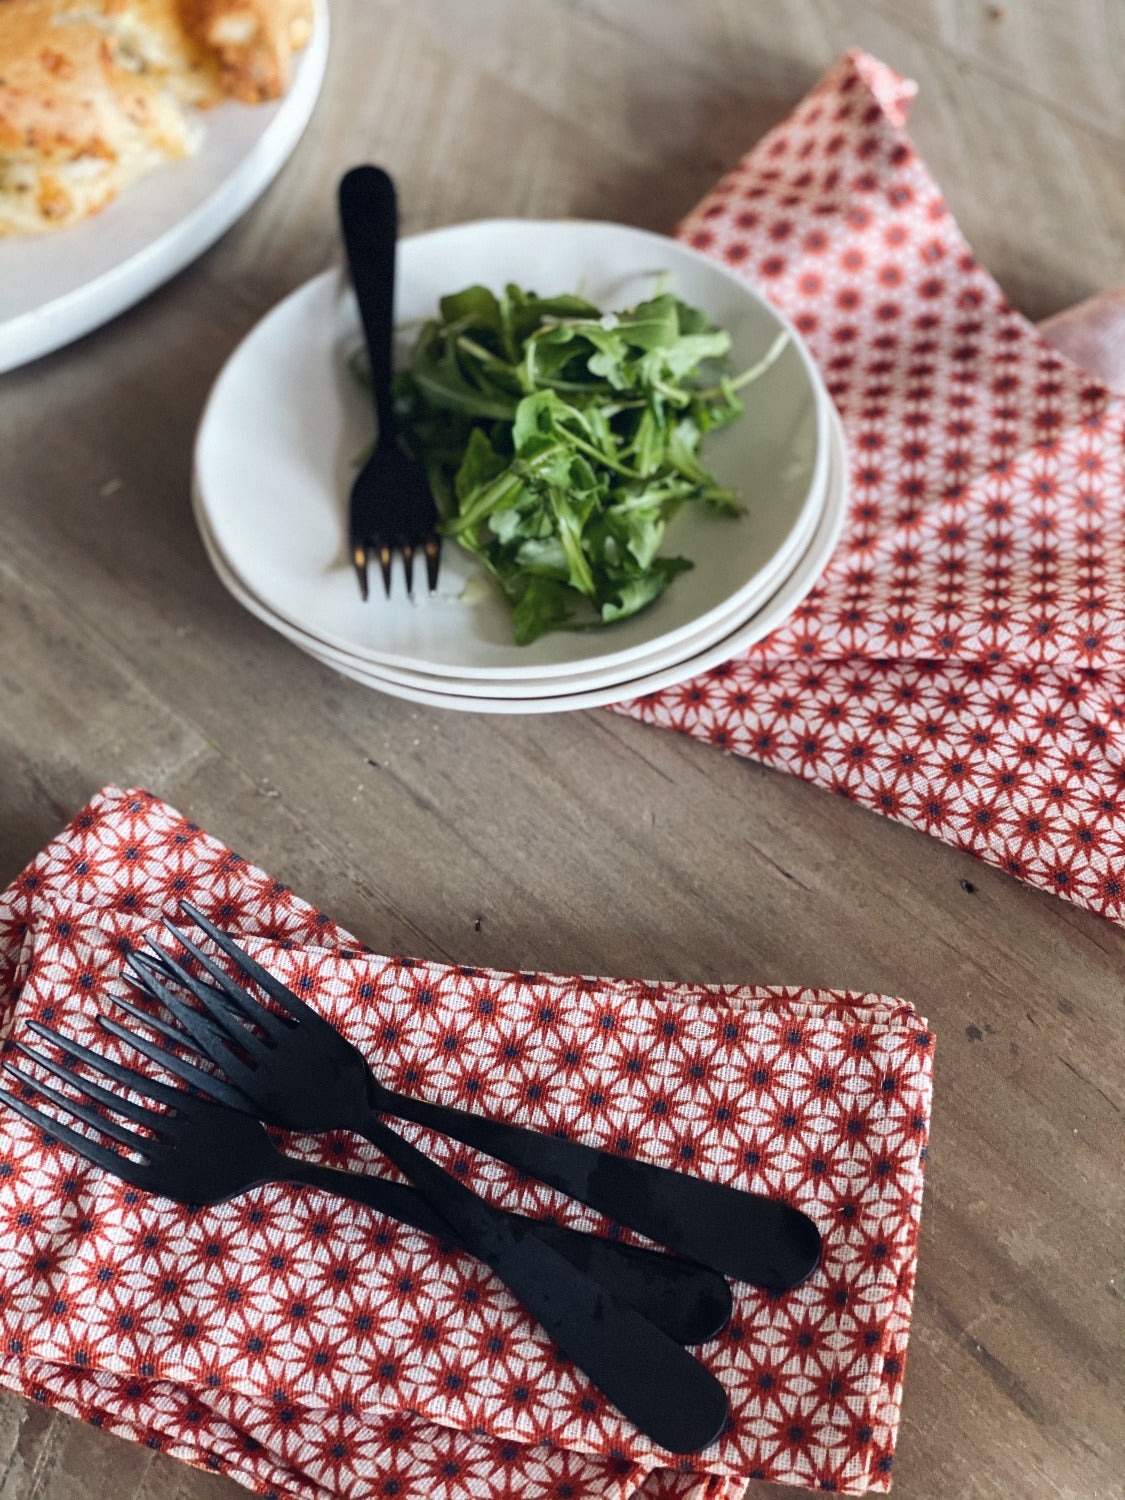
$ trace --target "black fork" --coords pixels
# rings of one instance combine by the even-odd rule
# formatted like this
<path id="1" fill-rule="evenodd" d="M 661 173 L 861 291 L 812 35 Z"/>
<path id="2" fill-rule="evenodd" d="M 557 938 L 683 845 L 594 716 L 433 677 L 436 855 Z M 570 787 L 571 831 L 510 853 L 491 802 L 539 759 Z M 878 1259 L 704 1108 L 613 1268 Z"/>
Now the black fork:
<path id="1" fill-rule="evenodd" d="M 259 1121 L 245 1113 L 245 1102 L 233 1087 L 180 1061 L 175 1073 L 190 1085 L 205 1086 L 211 1100 L 157 1082 L 34 1021 L 29 1029 L 81 1062 L 102 1079 L 133 1090 L 177 1113 L 158 1117 L 165 1145 L 144 1145 L 159 1156 L 145 1167 L 44 1116 L 26 1102 L 0 1090 L 0 1098 L 94 1162 L 139 1187 L 189 1204 L 217 1203 L 264 1181 L 284 1181 L 316 1187 L 377 1211 L 442 1240 L 456 1240 L 448 1226 L 416 1190 L 400 1182 L 321 1166 L 278 1152 Z M 730 1315 L 730 1293 L 725 1281 L 703 1267 L 641 1247 L 617 1243 L 558 1224 L 522 1219 L 523 1223 L 586 1274 L 595 1278 L 682 1344 L 701 1343 L 717 1335 Z M 94 1102 L 126 1114 L 136 1124 L 146 1123 L 127 1112 L 128 1101 L 69 1067 L 18 1042 L 20 1052 L 56 1078 L 79 1089 Z M 64 1097 L 7 1063 L 7 1072 L 113 1138 L 110 1122 L 81 1103 Z M 138 1011 L 145 1023 L 175 1040 L 175 1030 Z M 210 1137 L 223 1143 L 220 1156 L 213 1161 L 204 1143 Z M 179 1142 L 179 1156 L 165 1161 L 171 1131 Z M 135 1047 L 143 1040 L 102 1020 Z M 170 1057 L 159 1053 L 159 1060 L 167 1067 Z M 254 1174 L 264 1164 L 267 1176 Z"/>
<path id="2" fill-rule="evenodd" d="M 446 1224 L 453 1238 L 484 1260 L 562 1349 L 619 1410 L 657 1443 L 677 1453 L 698 1451 L 716 1438 L 728 1416 L 726 1396 L 713 1374 L 629 1304 L 622 1303 L 532 1231 L 529 1222 L 493 1209 L 409 1144 L 386 1129 L 377 1142 L 389 1159 L 420 1186 L 438 1224 Z M 260 1123 L 221 1104 L 198 1098 L 146 1077 L 36 1022 L 32 1029 L 101 1076 L 163 1107 L 157 1110 L 123 1096 L 19 1043 L 23 1054 L 102 1108 L 78 1101 L 6 1062 L 3 1067 L 26 1088 L 37 1091 L 61 1110 L 110 1138 L 133 1156 L 102 1145 L 5 1090 L 0 1097 L 19 1114 L 92 1161 L 139 1188 L 190 1203 L 216 1203 L 263 1182 L 299 1181 L 338 1192 L 342 1176 L 352 1197 L 356 1186 L 382 1194 L 394 1185 L 289 1159 L 276 1150 Z M 101 1112 L 108 1109 L 141 1129 L 131 1129 Z"/>
<path id="3" fill-rule="evenodd" d="M 429 592 L 436 590 L 442 542 L 437 531 L 437 511 L 425 470 L 398 445 L 391 386 L 397 210 L 394 182 L 376 166 L 361 166 L 346 173 L 339 186 L 339 215 L 366 342 L 377 423 L 376 445 L 355 480 L 350 497 L 350 539 L 352 558 L 364 601 L 369 597 L 367 570 L 370 549 L 379 559 L 386 595 L 391 596 L 391 558 L 396 549 L 402 556 L 407 593 L 413 592 L 413 568 L 417 552 L 424 556 Z"/>
<path id="4" fill-rule="evenodd" d="M 785 1202 L 700 1179 L 646 1162 L 393 1092 L 379 1083 L 361 1052 L 188 902 L 181 907 L 242 973 L 280 1007 L 280 1013 L 260 1003 L 177 926 L 165 925 L 212 979 L 209 984 L 197 978 L 163 950 L 130 956 L 130 968 L 145 988 L 173 1011 L 197 1048 L 234 1084 L 261 1118 L 287 1129 L 314 1131 L 347 1128 L 365 1136 L 384 1113 L 429 1127 L 515 1166 L 694 1261 L 773 1290 L 785 1290 L 805 1280 L 818 1264 L 822 1239 L 812 1219 Z M 184 986 L 202 1009 L 203 1014 L 170 992 L 169 981 Z"/>

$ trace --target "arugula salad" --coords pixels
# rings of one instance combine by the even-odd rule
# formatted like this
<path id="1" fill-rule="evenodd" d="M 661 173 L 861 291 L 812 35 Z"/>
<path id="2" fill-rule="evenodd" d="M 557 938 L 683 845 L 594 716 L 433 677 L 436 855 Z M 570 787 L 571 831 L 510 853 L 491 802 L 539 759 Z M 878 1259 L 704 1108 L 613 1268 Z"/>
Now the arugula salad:
<path id="1" fill-rule="evenodd" d="M 422 326 L 408 368 L 395 377 L 396 418 L 400 440 L 426 467 L 445 533 L 478 557 L 512 606 L 515 642 L 528 645 L 549 630 L 582 628 L 626 619 L 651 604 L 691 561 L 660 553 L 669 520 L 683 504 L 700 504 L 733 517 L 743 509 L 732 491 L 719 485 L 700 460 L 704 435 L 738 418 L 744 409 L 738 392 L 766 370 L 788 340 L 783 333 L 755 367 L 733 378 L 724 368 L 731 337 L 665 289 L 630 309 L 607 313 L 579 296 L 541 297 L 510 284 L 500 297 L 478 285 L 441 299 L 439 315 Z"/>

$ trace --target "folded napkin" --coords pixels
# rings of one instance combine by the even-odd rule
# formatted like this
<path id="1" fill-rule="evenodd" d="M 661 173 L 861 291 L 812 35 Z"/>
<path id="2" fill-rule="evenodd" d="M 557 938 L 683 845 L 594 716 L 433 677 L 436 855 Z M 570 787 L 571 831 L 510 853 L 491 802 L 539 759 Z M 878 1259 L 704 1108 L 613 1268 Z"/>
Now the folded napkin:
<path id="1" fill-rule="evenodd" d="M 27 1023 L 37 1018 L 106 1050 L 112 1043 L 93 1023 L 104 993 L 120 988 L 122 956 L 157 931 L 157 916 L 189 897 L 366 1051 L 389 1085 L 784 1197 L 812 1215 L 826 1237 L 823 1265 L 805 1286 L 779 1296 L 737 1283 L 731 1326 L 699 1353 L 729 1391 L 733 1423 L 717 1445 L 681 1462 L 662 1452 L 615 1413 L 478 1261 L 369 1211 L 306 1189 L 277 1184 L 198 1211 L 132 1191 L 0 1107 L 0 1381 L 14 1390 L 194 1464 L 224 1472 L 265 1496 L 417 1500 L 476 1495 L 520 1500 L 739 1496 L 753 1477 L 852 1493 L 889 1488 L 910 1311 L 930 1092 L 932 1035 L 904 1001 L 799 989 L 678 985 L 490 971 L 375 955 L 276 882 L 144 792 L 105 789 L 0 896 L 0 987 L 5 1041 L 36 1040 Z M 405 1124 L 401 1130 L 493 1201 L 605 1232 L 601 1216 L 457 1144 Z M 286 1141 L 309 1158 L 372 1172 L 390 1171 L 371 1146 L 343 1135 Z"/>
<path id="2" fill-rule="evenodd" d="M 795 323 L 818 360 L 850 441 L 851 506 L 844 538 L 818 588 L 783 626 L 742 657 L 694 681 L 625 705 L 625 711 L 809 779 L 1121 922 L 1125 914 L 1125 607 L 1118 586 L 1125 560 L 1125 402 L 1048 344 L 978 265 L 902 127 L 914 86 L 868 55 L 853 51 L 703 200 L 679 229 L 680 238 L 751 281 Z M 1082 346 L 1061 326 L 1059 343 Z"/>

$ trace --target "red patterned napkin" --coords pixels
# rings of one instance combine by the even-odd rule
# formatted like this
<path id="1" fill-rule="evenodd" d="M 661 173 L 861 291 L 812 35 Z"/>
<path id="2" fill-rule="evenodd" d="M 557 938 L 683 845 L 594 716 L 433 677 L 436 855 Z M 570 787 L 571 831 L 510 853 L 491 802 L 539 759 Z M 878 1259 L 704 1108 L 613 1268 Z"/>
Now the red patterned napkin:
<path id="1" fill-rule="evenodd" d="M 903 1001 L 804 990 L 672 985 L 487 971 L 371 955 L 297 897 L 144 792 L 103 791 L 0 898 L 0 993 L 7 994 L 6 1037 L 19 1040 L 32 1017 L 105 1048 L 92 1022 L 101 993 L 117 985 L 123 954 L 154 931 L 156 916 L 184 895 L 200 904 L 369 1053 L 389 1084 L 783 1196 L 812 1214 L 825 1236 L 824 1264 L 806 1286 L 779 1297 L 738 1283 L 731 1327 L 699 1352 L 730 1392 L 733 1425 L 718 1445 L 676 1466 L 610 1409 L 478 1262 L 367 1211 L 308 1190 L 276 1185 L 197 1212 L 129 1190 L 0 1108 L 0 1380 L 10 1388 L 203 1467 L 224 1471 L 265 1496 L 415 1500 L 463 1497 L 737 1497 L 753 1477 L 855 1493 L 889 1487 L 910 1309 L 929 1102 L 932 1036 Z M 598 1215 L 456 1144 L 406 1125 L 401 1128 L 490 1198 L 606 1230 Z M 312 1158 L 375 1172 L 387 1169 L 368 1145 L 343 1136 L 286 1142 Z"/>
<path id="2" fill-rule="evenodd" d="M 688 684 L 633 702 L 624 710 L 798 775 L 976 854 L 1017 876 L 1120 921 L 1125 917 L 1125 610 L 1118 582 L 1125 571 L 1125 403 L 1046 343 L 977 263 L 902 127 L 914 86 L 865 53 L 844 57 L 785 122 L 755 147 L 682 224 L 679 237 L 752 281 L 795 322 L 815 353 L 848 432 L 852 507 L 844 539 L 819 587 L 786 624 L 744 656 Z"/>

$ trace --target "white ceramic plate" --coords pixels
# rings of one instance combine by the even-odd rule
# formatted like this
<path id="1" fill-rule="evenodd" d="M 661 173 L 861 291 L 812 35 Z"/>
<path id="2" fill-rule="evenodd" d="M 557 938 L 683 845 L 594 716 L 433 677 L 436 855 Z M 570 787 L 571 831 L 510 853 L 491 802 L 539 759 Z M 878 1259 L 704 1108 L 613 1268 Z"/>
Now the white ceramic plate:
<path id="1" fill-rule="evenodd" d="M 312 113 L 325 72 L 329 42 L 328 0 L 316 0 L 313 36 L 296 63 L 290 87 L 282 101 L 253 107 L 230 101 L 202 114 L 203 140 L 194 157 L 154 169 L 95 217 L 52 236 L 0 239 L 0 372 L 19 366 L 75 340 L 133 305 L 208 249 L 255 201 L 292 153 Z"/>
<path id="2" fill-rule="evenodd" d="M 215 547 L 204 518 L 200 518 L 201 537 L 211 562 L 224 586 L 245 608 L 310 655 L 352 679 L 383 693 L 427 706 L 463 711 L 514 714 L 534 714 L 596 708 L 664 689 L 690 679 L 742 653 L 781 624 L 817 582 L 832 556 L 846 519 L 848 494 L 846 450 L 842 426 L 833 407 L 829 417 L 830 466 L 826 505 L 811 543 L 795 568 L 766 603 L 710 648 L 649 673 L 626 675 L 613 686 L 568 689 L 563 680 L 556 685 L 562 690 L 545 696 L 481 697 L 430 685 L 441 680 L 396 681 L 335 652 L 271 614 L 232 575 Z"/>
<path id="3" fill-rule="evenodd" d="M 538 677 L 505 675 L 492 678 L 443 676 L 379 664 L 375 669 L 386 680 L 432 687 L 483 697 L 545 696 L 565 689 L 582 690 L 618 683 L 622 677 L 652 671 L 697 653 L 725 636 L 768 600 L 786 574 L 782 567 L 771 567 L 753 590 L 740 599 L 736 606 L 710 618 L 702 629 L 657 642 L 648 650 L 630 655 L 626 662 L 574 664 L 566 670 Z M 807 506 L 785 552 L 786 568 L 792 568 L 809 545 L 827 504 L 827 474 L 817 507 Z M 373 664 L 357 653 L 336 650 L 298 630 L 320 649 L 364 671 Z M 209 550 L 220 551 L 208 525 L 197 481 L 193 483 L 193 511 L 200 530 L 208 532 Z M 225 557 L 224 566 L 246 594 L 252 592 Z M 375 607 L 383 606 L 383 598 L 377 595 Z"/>
<path id="4" fill-rule="evenodd" d="M 347 374 L 345 359 L 360 339 L 353 297 L 338 274 L 326 272 L 282 302 L 251 333 L 221 372 L 205 412 L 196 446 L 196 475 L 210 534 L 229 567 L 268 610 L 326 645 L 373 665 L 454 677 L 533 679 L 625 664 L 662 643 L 682 642 L 781 580 L 798 554 L 802 526 L 824 501 L 826 397 L 812 361 L 796 334 L 772 368 L 748 391 L 746 417 L 708 439 L 704 456 L 719 478 L 740 490 L 750 513 L 737 521 L 688 506 L 669 529 L 665 553 L 681 552 L 696 563 L 650 610 L 607 631 L 551 634 L 525 649 L 512 642 L 510 611 L 469 556 L 456 547 L 445 548 L 438 594 L 409 600 L 398 578 L 391 602 L 361 603 L 348 557 L 345 509 L 356 457 L 371 437 L 371 404 Z M 511 279 L 545 294 L 579 288 L 605 307 L 624 306 L 652 293 L 655 273 L 669 272 L 673 289 L 731 332 L 735 368 L 758 360 L 785 324 L 755 292 L 713 263 L 667 238 L 607 223 L 484 221 L 411 237 L 400 244 L 396 307 L 400 324 L 433 314 L 440 295 L 477 281 L 498 289 Z"/>
<path id="5" fill-rule="evenodd" d="M 381 680 L 470 696 L 508 698 L 551 696 L 562 691 L 584 691 L 618 684 L 622 679 L 652 672 L 694 656 L 725 637 L 768 602 L 785 575 L 772 578 L 737 607 L 710 621 L 704 629 L 672 642 L 657 642 L 651 650 L 609 666 L 597 662 L 537 678 L 504 676 L 492 678 L 443 676 L 373 663 L 354 653 L 336 650 L 263 608 L 260 615 L 304 647 L 311 648 L 325 658 L 364 672 L 375 672 Z M 245 597 L 253 597 L 241 578 L 220 553 L 203 510 L 198 485 L 193 485 L 193 512 L 211 557 L 219 556 L 224 573 Z M 796 565 L 809 545 L 828 503 L 828 474 L 821 503 L 803 519 L 791 568 Z M 829 474 L 832 469 L 830 434 Z"/>

